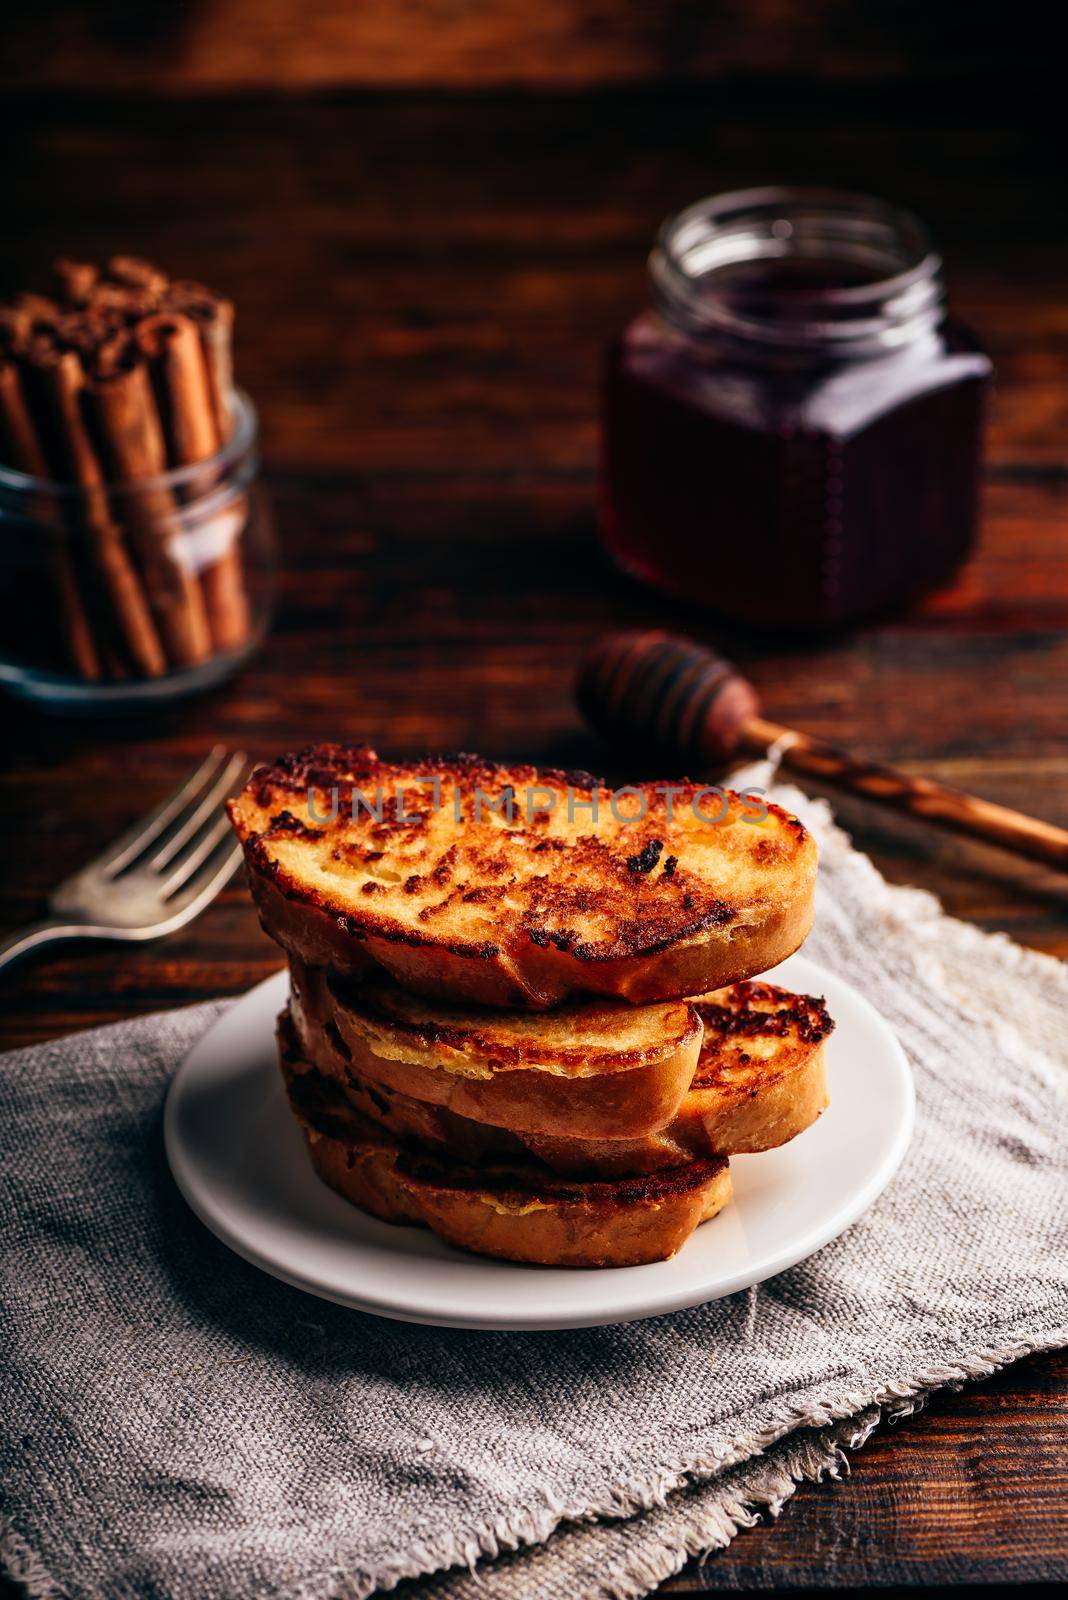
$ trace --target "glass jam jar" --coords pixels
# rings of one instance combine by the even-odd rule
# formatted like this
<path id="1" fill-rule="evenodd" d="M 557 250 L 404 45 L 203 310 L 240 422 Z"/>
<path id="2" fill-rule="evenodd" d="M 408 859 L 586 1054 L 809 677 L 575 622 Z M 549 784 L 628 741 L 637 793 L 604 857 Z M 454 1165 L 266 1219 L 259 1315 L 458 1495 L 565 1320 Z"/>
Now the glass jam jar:
<path id="1" fill-rule="evenodd" d="M 702 200 L 665 222 L 649 262 L 657 308 L 640 315 L 608 351 L 605 374 L 600 499 L 601 536 L 619 564 L 643 581 L 744 623 L 802 629 L 839 625 L 901 604 L 946 580 L 972 549 L 976 527 L 984 400 L 992 365 L 970 332 L 946 315 L 940 258 L 916 217 L 873 198 L 817 189 L 762 188 Z"/>

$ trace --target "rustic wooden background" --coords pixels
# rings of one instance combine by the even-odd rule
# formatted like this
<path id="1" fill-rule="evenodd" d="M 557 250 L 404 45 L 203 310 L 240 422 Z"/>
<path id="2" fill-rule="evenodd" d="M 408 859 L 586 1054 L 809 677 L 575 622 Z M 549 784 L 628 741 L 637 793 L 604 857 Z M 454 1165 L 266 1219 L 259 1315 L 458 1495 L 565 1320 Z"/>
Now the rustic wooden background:
<path id="1" fill-rule="evenodd" d="M 9 230 L 1 274 L 11 288 L 39 279 L 53 254 L 138 250 L 233 294 L 239 307 L 239 376 L 257 400 L 283 555 L 277 624 L 266 650 L 235 685 L 155 719 L 105 726 L 45 719 L 7 705 L 0 786 L 0 918 L 10 927 L 38 915 L 47 886 L 101 845 L 220 737 L 262 756 L 318 736 L 365 738 L 394 753 L 453 747 L 652 773 L 645 752 L 603 753 L 585 736 L 569 697 L 574 660 L 602 627 L 664 622 L 717 640 L 747 663 L 771 716 L 1068 825 L 1068 212 L 1056 134 L 1059 100 L 1040 92 L 1046 69 L 1003 24 L 1002 8 L 837 0 L 670 1 L 606 0 L 366 0 L 222 0 L 178 7 L 36 1 L 5 13 L 3 140 Z M 944 243 L 955 307 L 984 334 L 997 364 L 982 549 L 955 585 L 903 617 L 812 645 L 740 636 L 643 593 L 613 572 L 598 549 L 592 519 L 599 349 L 645 300 L 643 253 L 662 214 L 706 191 L 766 181 L 824 181 L 874 190 L 915 206 Z M 1066 1575 L 1065 1452 L 1068 1360 L 1029 1361 L 877 1438 L 858 1456 L 850 1483 L 802 1490 L 776 1525 L 749 1533 L 672 1588 L 746 1590 L 1051 1582 Z M 14 1044 L 130 1013 L 243 989 L 279 964 L 237 883 L 193 928 L 155 948 L 58 954 L 4 980 L 2 1041 Z M 890 878 L 928 886 L 958 915 L 1054 954 L 1068 955 L 1068 879 L 849 801 L 840 815 Z M 1002 87 L 1025 73 L 1032 92 L 1026 120 Z"/>
<path id="2" fill-rule="evenodd" d="M 85 0 L 6 0 L 6 57 L 0 80 L 15 86 L 119 91 L 314 90 L 348 87 L 484 90 L 488 87 L 562 89 L 783 77 L 811 82 L 972 80 L 982 72 L 1005 76 L 1017 62 L 1032 84 L 1057 70 L 1027 30 L 1011 26 L 1015 12 L 1002 0 L 973 0 L 965 12 L 952 0 L 612 0 L 382 0 Z"/>

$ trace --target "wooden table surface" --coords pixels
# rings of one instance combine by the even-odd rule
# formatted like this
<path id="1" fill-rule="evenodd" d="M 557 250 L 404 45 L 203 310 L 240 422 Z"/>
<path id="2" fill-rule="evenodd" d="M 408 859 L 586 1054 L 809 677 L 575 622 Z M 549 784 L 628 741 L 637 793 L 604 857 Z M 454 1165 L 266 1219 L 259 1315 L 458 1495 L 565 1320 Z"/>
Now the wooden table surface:
<path id="1" fill-rule="evenodd" d="M 569 700 L 573 663 L 606 626 L 663 623 L 719 640 L 746 662 L 772 717 L 1068 825 L 1068 309 L 1068 232 L 1054 140 L 1043 128 L 998 121 L 997 101 L 936 87 L 731 90 L 466 97 L 411 94 L 103 102 L 63 93 L 9 104 L 9 287 L 40 277 L 53 254 L 135 249 L 232 293 L 239 307 L 238 376 L 257 399 L 283 557 L 277 622 L 268 646 L 237 682 L 186 708 L 113 725 L 53 720 L 7 705 L 0 798 L 0 916 L 6 928 L 36 917 L 49 885 L 109 839 L 220 738 L 262 757 L 321 736 L 362 739 L 396 754 L 437 747 L 606 767 Z M 593 536 L 597 352 L 645 299 L 643 257 L 660 216 L 704 191 L 770 181 L 832 181 L 905 199 L 928 218 L 945 248 L 954 306 L 982 332 L 998 364 L 982 548 L 955 586 L 903 617 L 816 644 L 737 636 L 644 593 L 611 571 Z M 671 1592 L 1051 1581 L 1066 1574 L 1065 1454 L 1068 1360 L 1031 1360 L 873 1439 L 848 1483 L 802 1489 L 777 1524 L 745 1534 L 725 1553 L 673 1583 Z M 14 1045 L 116 1017 L 243 990 L 280 964 L 237 881 L 196 925 L 156 947 L 56 953 L 4 979 L 2 1043 Z M 1068 878 L 845 801 L 839 815 L 891 880 L 925 885 L 955 914 L 1051 954 L 1068 955 Z M 653 777 L 646 753 L 630 751 L 627 771 Z"/>

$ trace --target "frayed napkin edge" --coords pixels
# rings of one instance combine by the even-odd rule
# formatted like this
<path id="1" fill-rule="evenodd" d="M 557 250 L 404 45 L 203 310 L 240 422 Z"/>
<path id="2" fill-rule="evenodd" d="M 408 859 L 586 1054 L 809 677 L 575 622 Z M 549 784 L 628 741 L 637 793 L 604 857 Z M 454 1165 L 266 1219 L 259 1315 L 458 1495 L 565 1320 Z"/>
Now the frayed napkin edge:
<path id="1" fill-rule="evenodd" d="M 731 1496 L 704 1512 L 680 1540 L 662 1544 L 632 1561 L 606 1581 L 576 1593 L 575 1600 L 640 1600 L 694 1557 L 701 1559 L 727 1546 L 739 1532 L 753 1526 L 762 1514 L 776 1517 L 801 1482 L 848 1471 L 847 1449 L 861 1448 L 878 1426 L 900 1420 L 920 1409 L 937 1393 L 989 1378 L 1022 1359 L 1068 1347 L 1067 1324 L 1048 1334 L 958 1357 L 953 1363 L 926 1368 L 907 1378 L 890 1382 L 869 1393 L 851 1392 L 838 1401 L 816 1400 L 803 1407 L 782 1406 L 774 1421 L 748 1435 L 738 1446 L 717 1456 L 684 1457 L 677 1466 L 620 1484 L 603 1502 L 572 1505 L 552 1501 L 409 1551 L 407 1556 L 364 1573 L 336 1568 L 298 1581 L 292 1586 L 263 1589 L 263 1600 L 364 1600 L 408 1580 L 428 1579 L 465 1567 L 477 1578 L 477 1564 L 545 1544 L 562 1524 L 628 1520 L 666 1504 L 674 1494 L 710 1483 L 730 1469 L 759 1459 L 777 1444 L 807 1429 L 838 1428 L 824 1441 L 812 1439 L 815 1455 L 787 1468 L 772 1460 L 744 1494 Z M 69 1591 L 57 1585 L 36 1551 L 7 1517 L 0 1518 L 0 1572 L 22 1588 L 28 1600 L 69 1600 Z"/>
<path id="2" fill-rule="evenodd" d="M 652 1474 L 634 1476 L 615 1487 L 602 1501 L 580 1504 L 547 1500 L 544 1506 L 523 1509 L 479 1527 L 454 1531 L 445 1539 L 410 1549 L 405 1556 L 363 1571 L 335 1567 L 298 1582 L 296 1586 L 262 1591 L 264 1600 L 363 1600 L 407 1581 L 428 1580 L 465 1567 L 478 1580 L 478 1564 L 544 1545 L 562 1525 L 625 1521 L 663 1506 L 678 1492 L 708 1484 L 728 1470 L 755 1461 L 784 1440 L 807 1429 L 839 1429 L 820 1454 L 792 1471 L 773 1461 L 744 1496 L 731 1498 L 709 1513 L 715 1525 L 694 1527 L 678 1543 L 664 1543 L 607 1580 L 575 1593 L 574 1600 L 639 1600 L 691 1559 L 722 1549 L 762 1514 L 776 1515 L 801 1481 L 847 1465 L 840 1433 L 846 1424 L 846 1448 L 858 1449 L 878 1426 L 910 1416 L 941 1390 L 955 1391 L 972 1381 L 987 1379 L 1023 1358 L 1068 1347 L 1067 1323 L 1049 1333 L 958 1356 L 951 1362 L 922 1368 L 906 1379 L 895 1379 L 870 1391 L 851 1391 L 837 1400 L 817 1399 L 803 1406 L 782 1405 L 770 1422 L 721 1454 L 689 1456 Z M 30 1600 L 55 1600 L 55 1590 L 30 1593 Z M 857 1437 L 851 1437 L 847 1424 L 857 1422 Z"/>
<path id="3" fill-rule="evenodd" d="M 665 1541 L 619 1568 L 610 1580 L 576 1591 L 575 1600 L 640 1600 L 694 1559 L 702 1561 L 727 1547 L 738 1534 L 756 1525 L 764 1515 L 775 1521 L 801 1483 L 849 1475 L 851 1452 L 861 1449 L 881 1426 L 896 1424 L 924 1408 L 929 1400 L 944 1392 L 958 1392 L 966 1383 L 986 1380 L 1029 1356 L 1057 1351 L 1068 1345 L 1068 1326 L 1047 1338 L 982 1353 L 959 1364 L 960 1375 L 939 1377 L 939 1368 L 879 1392 L 872 1404 L 831 1423 L 803 1424 L 774 1442 L 786 1445 L 791 1464 L 769 1459 L 742 1492 L 727 1493 L 723 1500 L 695 1511 L 692 1524 L 676 1540 Z M 714 1482 L 714 1476 L 695 1478 L 679 1492 Z M 807 1428 L 833 1427 L 826 1439 L 818 1431 L 801 1438 Z M 764 1449 L 748 1459 L 750 1464 L 759 1461 Z"/>

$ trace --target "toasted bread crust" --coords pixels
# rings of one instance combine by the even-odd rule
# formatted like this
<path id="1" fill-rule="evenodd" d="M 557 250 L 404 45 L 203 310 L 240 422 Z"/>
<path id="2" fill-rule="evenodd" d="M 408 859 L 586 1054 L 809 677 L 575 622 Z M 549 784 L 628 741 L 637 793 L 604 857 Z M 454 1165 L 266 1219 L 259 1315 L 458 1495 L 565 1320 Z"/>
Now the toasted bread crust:
<path id="1" fill-rule="evenodd" d="M 292 1074 L 285 1062 L 291 1043 L 283 1028 L 282 1048 L 291 1101 L 318 1176 L 347 1200 L 387 1222 L 424 1224 L 453 1245 L 481 1254 L 525 1263 L 578 1267 L 628 1266 L 666 1259 L 676 1253 L 697 1226 L 721 1210 L 730 1198 L 729 1168 L 725 1159 L 696 1160 L 650 1176 L 607 1182 L 570 1183 L 530 1164 L 477 1169 L 404 1150 L 385 1130 L 356 1116 L 333 1083 L 317 1074 Z"/>
<path id="2" fill-rule="evenodd" d="M 823 1042 L 834 1027 L 822 1001 L 762 983 L 742 983 L 693 1002 L 704 1021 L 704 1036 L 693 1081 L 672 1121 L 661 1129 L 630 1137 L 575 1137 L 572 1128 L 561 1134 L 494 1126 L 409 1092 L 422 1084 L 418 1073 L 403 1078 L 408 1092 L 361 1072 L 336 1023 L 339 1003 L 320 975 L 296 972 L 293 1020 L 301 1058 L 341 1084 L 350 1102 L 366 1119 L 380 1123 L 404 1144 L 415 1144 L 474 1166 L 534 1157 L 558 1173 L 581 1177 L 609 1177 L 651 1172 L 698 1157 L 758 1152 L 783 1145 L 813 1123 L 828 1102 Z M 479 1038 L 493 1037 L 489 1018 L 468 1012 Z M 544 1026 L 542 1017 L 530 1017 L 524 1027 L 534 1039 Z M 453 1013 L 450 1034 L 456 1038 L 461 1013 Z M 611 1010 L 604 1012 L 607 1039 L 611 1037 Z"/>
<path id="3" fill-rule="evenodd" d="M 783 1145 L 816 1120 L 828 1103 L 823 1044 L 835 1027 L 822 999 L 792 993 L 771 984 L 749 981 L 694 1000 L 704 1025 L 704 1040 L 698 1066 L 678 1120 L 690 1129 L 691 1138 L 727 1154 L 756 1153 Z"/>
<path id="4" fill-rule="evenodd" d="M 361 1001 L 341 985 L 339 1000 L 322 969 L 308 969 L 294 962 L 291 967 L 293 1012 L 301 1039 L 314 1040 L 314 1029 L 329 1020 L 354 1076 L 425 1101 L 475 1121 L 523 1132 L 581 1138 L 640 1136 L 664 1126 L 675 1116 L 696 1070 L 704 1030 L 694 1007 L 675 1002 L 658 1006 L 647 1026 L 636 1031 L 630 1009 L 579 1002 L 566 1013 L 573 1021 L 577 1039 L 566 1049 L 559 1043 L 560 1017 L 538 1017 L 521 1049 L 513 1031 L 502 1026 L 496 1037 L 467 1012 L 470 1029 L 460 1049 L 459 1026 L 451 1026 L 449 1007 L 411 1006 L 402 994 L 395 997 L 395 1011 L 410 1007 L 403 1024 L 386 1016 L 382 986 L 374 986 L 371 1015 L 364 1014 Z M 644 1044 L 616 1057 L 611 1048 L 613 1011 L 620 1031 L 643 1034 Z M 440 1018 L 440 1027 L 411 1025 L 411 1011 Z M 547 1047 L 538 1048 L 538 1029 L 555 1035 Z M 582 1026 L 587 1028 L 587 1047 L 581 1048 Z M 592 1032 L 592 1018 L 597 1020 L 599 1035 Z"/>
<path id="5" fill-rule="evenodd" d="M 324 744 L 259 769 L 230 808 L 264 926 L 289 953 L 314 965 L 357 974 L 378 962 L 404 986 L 422 993 L 497 1007 L 551 1006 L 570 993 L 616 994 L 637 1003 L 703 992 L 765 969 L 796 949 L 810 928 L 817 849 L 799 821 L 773 805 L 759 821 L 759 806 L 734 794 L 721 801 L 699 784 L 641 785 L 615 795 L 587 775 L 493 766 L 470 756 L 393 765 L 364 748 Z M 508 795 L 552 799 L 555 809 L 527 813 L 524 798 L 506 821 L 490 802 L 508 810 Z"/>
<path id="6" fill-rule="evenodd" d="M 580 997 L 549 1013 L 512 1013 L 455 1007 L 410 993 L 387 979 L 371 977 L 359 983 L 327 976 L 327 990 L 337 1012 L 344 1010 L 363 1031 L 370 1047 L 395 1058 L 420 1064 L 431 1062 L 467 1076 L 486 1076 L 534 1069 L 570 1078 L 626 1071 L 664 1061 L 702 1036 L 703 1025 L 695 1008 L 686 1001 L 669 1001 L 636 1008 L 611 999 Z M 298 989 L 301 978 L 314 985 L 315 976 L 291 964 Z"/>

